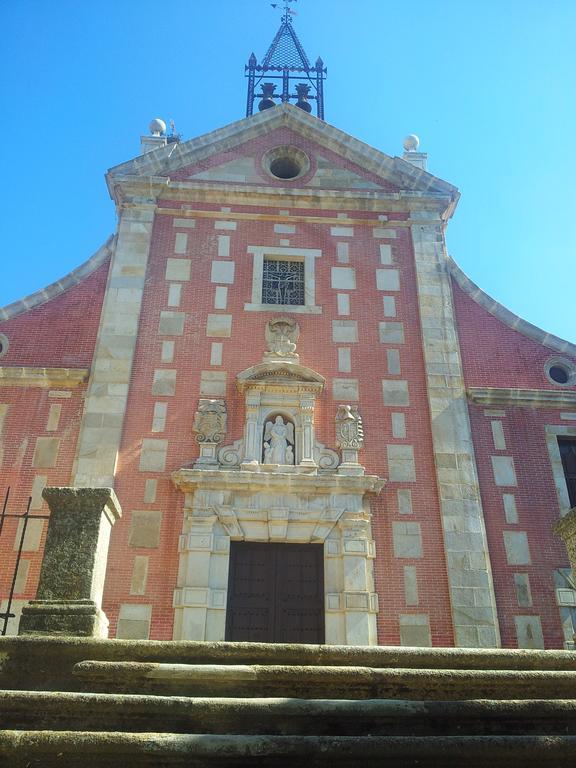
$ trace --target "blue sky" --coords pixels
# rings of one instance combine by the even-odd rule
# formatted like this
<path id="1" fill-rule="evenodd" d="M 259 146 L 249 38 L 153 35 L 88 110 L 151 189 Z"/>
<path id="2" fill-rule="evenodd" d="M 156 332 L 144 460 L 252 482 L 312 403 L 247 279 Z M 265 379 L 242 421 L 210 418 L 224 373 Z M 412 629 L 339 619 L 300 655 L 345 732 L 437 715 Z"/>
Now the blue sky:
<path id="1" fill-rule="evenodd" d="M 513 311 L 548 331 L 575 342 L 574 308 L 576 184 L 573 142 L 576 135 L 576 68 L 574 58 L 576 3 L 572 0 L 428 0 L 394 3 L 383 0 L 296 0 L 295 28 L 311 60 L 321 55 L 327 66 L 326 121 L 391 155 L 401 154 L 404 135 L 415 131 L 429 157 L 429 171 L 459 187 L 462 197 L 447 234 L 449 252 L 473 281 Z M 184 138 L 192 138 L 245 116 L 245 86 L 243 68 L 252 50 L 262 58 L 281 20 L 267 0 L 114 0 L 11 0 L 0 7 L 4 52 L 0 83 L 0 102 L 4 107 L 0 162 L 4 176 L 0 307 L 51 283 L 87 259 L 115 229 L 115 213 L 102 177 L 106 169 L 136 155 L 151 117 L 173 118 Z"/>

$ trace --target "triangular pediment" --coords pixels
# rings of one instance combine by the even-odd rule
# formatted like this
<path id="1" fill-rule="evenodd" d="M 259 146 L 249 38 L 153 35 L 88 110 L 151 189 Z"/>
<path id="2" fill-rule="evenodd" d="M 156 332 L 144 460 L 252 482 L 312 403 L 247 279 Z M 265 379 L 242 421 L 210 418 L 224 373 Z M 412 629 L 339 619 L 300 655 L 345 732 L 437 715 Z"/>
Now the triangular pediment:
<path id="1" fill-rule="evenodd" d="M 287 143 L 296 145 L 313 155 L 310 172 L 299 179 L 288 182 L 293 188 L 322 188 L 419 192 L 421 194 L 459 196 L 455 187 L 399 158 L 390 156 L 359 141 L 319 119 L 290 104 L 282 104 L 192 140 L 159 148 L 113 168 L 108 173 L 110 185 L 120 183 L 123 177 L 133 180 L 137 177 L 167 177 L 173 181 L 203 184 L 223 183 L 261 186 L 267 182 L 261 166 L 263 147 Z M 270 179 L 271 184 L 278 183 Z"/>
<path id="2" fill-rule="evenodd" d="M 321 390 L 325 383 L 325 378 L 314 370 L 300 364 L 283 361 L 273 362 L 268 361 L 257 364 L 243 371 L 237 375 L 237 385 L 240 391 L 261 386 L 270 387 L 276 386 L 292 388 L 305 386 Z"/>

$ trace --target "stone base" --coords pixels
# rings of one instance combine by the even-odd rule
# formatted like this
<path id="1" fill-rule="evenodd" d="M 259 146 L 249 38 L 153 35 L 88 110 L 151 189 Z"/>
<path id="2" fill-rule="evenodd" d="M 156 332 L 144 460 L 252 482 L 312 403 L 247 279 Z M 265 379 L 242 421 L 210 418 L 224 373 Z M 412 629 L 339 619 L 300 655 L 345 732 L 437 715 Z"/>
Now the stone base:
<path id="1" fill-rule="evenodd" d="M 108 619 L 102 610 L 98 608 L 95 602 L 88 600 L 66 601 L 32 600 L 27 606 L 23 607 L 18 631 L 18 635 L 28 635 L 73 636 L 103 638 L 108 637 Z"/>

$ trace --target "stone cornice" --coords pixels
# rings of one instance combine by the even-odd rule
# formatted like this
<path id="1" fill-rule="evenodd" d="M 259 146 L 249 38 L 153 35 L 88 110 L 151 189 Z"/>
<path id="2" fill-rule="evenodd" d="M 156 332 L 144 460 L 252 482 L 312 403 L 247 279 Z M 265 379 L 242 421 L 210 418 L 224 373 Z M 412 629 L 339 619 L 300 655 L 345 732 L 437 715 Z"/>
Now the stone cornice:
<path id="1" fill-rule="evenodd" d="M 111 237 L 84 263 L 57 281 L 30 295 L 0 309 L 0 322 L 12 318 L 49 301 L 83 280 L 87 277 L 109 258 L 113 250 L 115 236 Z"/>
<path id="2" fill-rule="evenodd" d="M 295 363 L 279 362 L 273 362 L 259 363 L 239 373 L 236 378 L 238 390 L 242 392 L 248 389 L 265 389 L 269 391 L 284 392 L 289 391 L 321 393 L 325 383 L 325 378 L 311 369 Z"/>
<path id="3" fill-rule="evenodd" d="M 318 475 L 299 473 L 265 472 L 234 470 L 210 470 L 182 468 L 172 473 L 172 479 L 176 487 L 185 492 L 189 492 L 199 489 L 251 492 L 276 491 L 284 489 L 301 494 L 320 494 L 332 493 L 337 494 L 364 493 L 379 494 L 386 483 L 386 479 L 371 475 L 360 476 L 329 474 Z"/>
<path id="4" fill-rule="evenodd" d="M 447 262 L 450 273 L 462 290 L 469 295 L 478 304 L 509 327 L 553 350 L 572 356 L 576 358 L 576 345 L 546 332 L 515 314 L 484 292 L 474 283 L 467 276 L 452 258 L 448 257 Z"/>
<path id="5" fill-rule="evenodd" d="M 576 390 L 570 390 L 565 391 L 555 390 L 526 389 L 506 388 L 475 387 L 468 387 L 467 392 L 468 398 L 477 405 L 489 407 L 497 405 L 502 406 L 508 406 L 538 408 L 576 408 Z"/>
<path id="6" fill-rule="evenodd" d="M 0 387 L 16 387 L 27 388 L 31 387 L 65 389 L 75 388 L 87 381 L 89 374 L 89 369 L 79 368 L 44 368 L 0 366 Z"/>
<path id="7" fill-rule="evenodd" d="M 110 194 L 117 204 L 125 207 L 130 204 L 131 198 L 142 198 L 194 202 L 220 203 L 224 202 L 239 205 L 253 205 L 286 207 L 286 200 L 290 198 L 290 207 L 341 208 L 345 210 L 356 209 L 376 212 L 393 210 L 404 211 L 408 209 L 428 210 L 441 216 L 444 221 L 451 217 L 455 204 L 454 199 L 447 194 L 406 190 L 395 192 L 355 189 L 352 197 L 348 189 L 321 189 L 309 187 L 289 188 L 250 184 L 241 184 L 195 181 L 172 181 L 165 177 L 146 177 L 125 174 L 110 178 Z"/>

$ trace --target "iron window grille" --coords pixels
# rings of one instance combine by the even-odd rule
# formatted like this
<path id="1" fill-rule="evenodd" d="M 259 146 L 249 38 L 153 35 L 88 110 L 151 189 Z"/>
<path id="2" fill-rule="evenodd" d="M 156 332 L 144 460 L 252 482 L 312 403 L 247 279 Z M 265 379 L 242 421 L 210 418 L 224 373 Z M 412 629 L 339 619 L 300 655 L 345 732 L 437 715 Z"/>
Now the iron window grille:
<path id="1" fill-rule="evenodd" d="M 263 265 L 262 304 L 287 305 L 305 305 L 304 266 L 304 261 L 283 261 L 272 259 L 264 259 Z"/>

